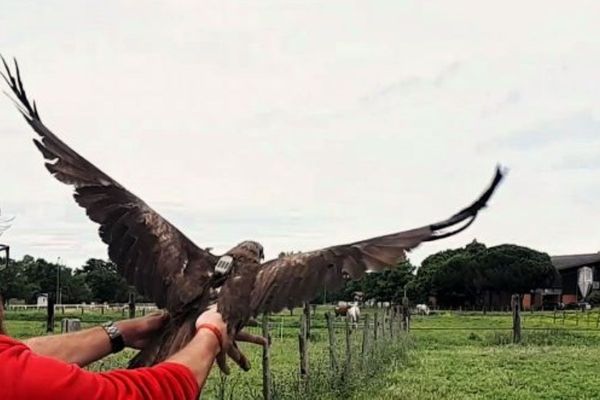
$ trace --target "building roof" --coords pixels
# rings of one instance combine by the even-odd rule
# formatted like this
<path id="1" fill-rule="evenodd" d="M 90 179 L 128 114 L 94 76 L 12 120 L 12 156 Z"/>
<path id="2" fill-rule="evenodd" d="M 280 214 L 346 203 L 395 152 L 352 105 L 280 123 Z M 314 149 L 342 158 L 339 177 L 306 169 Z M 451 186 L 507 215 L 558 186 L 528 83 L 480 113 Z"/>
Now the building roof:
<path id="1" fill-rule="evenodd" d="M 600 252 L 596 253 L 569 255 L 552 256 L 551 261 L 557 270 L 562 270 L 566 269 L 573 268 L 595 264 L 600 264 Z"/>

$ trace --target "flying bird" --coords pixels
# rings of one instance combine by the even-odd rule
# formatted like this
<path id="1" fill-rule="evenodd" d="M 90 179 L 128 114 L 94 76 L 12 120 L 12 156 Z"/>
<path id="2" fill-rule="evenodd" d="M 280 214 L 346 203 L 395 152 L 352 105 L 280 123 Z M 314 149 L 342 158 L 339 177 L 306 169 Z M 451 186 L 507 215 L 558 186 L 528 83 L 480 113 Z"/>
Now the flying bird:
<path id="1" fill-rule="evenodd" d="M 406 259 L 406 253 L 423 242 L 433 241 L 457 234 L 473 223 L 481 209 L 485 207 L 504 175 L 499 166 L 491 184 L 474 203 L 445 220 L 414 229 L 307 252 L 295 253 L 264 262 L 263 246 L 255 241 L 243 241 L 222 255 L 215 255 L 209 249 L 198 246 L 142 200 L 73 150 L 46 127 L 41 120 L 35 102 L 30 102 L 22 83 L 19 68 L 15 60 L 13 72 L 2 58 L 6 73 L 0 72 L 12 90 L 14 103 L 38 137 L 32 140 L 45 159 L 45 166 L 56 179 L 74 187 L 74 200 L 84 209 L 91 220 L 99 224 L 99 236 L 108 247 L 108 254 L 128 283 L 135 286 L 139 293 L 152 299 L 158 307 L 169 311 L 171 318 L 167 326 L 150 344 L 131 360 L 130 367 L 149 366 L 161 361 L 184 346 L 194 335 L 194 322 L 202 312 L 215 303 L 233 337 L 239 336 L 243 327 L 254 317 L 263 313 L 273 313 L 299 305 L 316 297 L 325 289 L 329 291 L 341 289 L 347 279 L 359 279 L 368 271 L 380 271 L 394 266 Z M 240 353 L 235 341 L 227 351 L 228 355 L 244 369 L 249 369 L 248 360 Z M 224 361 L 219 363 L 222 369 L 226 368 Z"/>

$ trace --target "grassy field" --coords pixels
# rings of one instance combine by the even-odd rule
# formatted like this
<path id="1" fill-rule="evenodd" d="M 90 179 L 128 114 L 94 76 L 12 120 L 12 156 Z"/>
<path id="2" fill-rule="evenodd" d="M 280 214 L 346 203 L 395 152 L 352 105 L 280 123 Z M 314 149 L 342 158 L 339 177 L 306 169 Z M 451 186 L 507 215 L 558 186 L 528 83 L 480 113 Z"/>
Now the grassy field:
<path id="1" fill-rule="evenodd" d="M 410 334 L 388 338 L 373 350 L 365 368 L 361 368 L 360 353 L 362 334 L 359 330 L 351 336 L 352 356 L 350 374 L 331 374 L 327 334 L 322 307 L 314 318 L 309 352 L 311 381 L 300 395 L 298 374 L 298 310 L 293 317 L 287 313 L 272 317 L 272 363 L 275 395 L 277 399 L 451 399 L 600 399 L 600 334 L 597 311 L 582 314 L 572 311 L 564 315 L 549 313 L 523 314 L 523 340 L 521 344 L 512 344 L 512 315 L 505 313 L 440 313 L 428 316 L 414 316 Z M 259 398 L 261 393 L 261 351 L 254 347 L 244 346 L 254 368 L 248 374 L 236 370 L 226 379 L 214 370 L 202 398 L 240 399 Z M 43 313 L 24 313 L 8 312 L 7 327 L 12 336 L 24 338 L 42 334 L 44 330 Z M 92 366 L 95 371 L 125 366 L 132 352 L 110 357 Z M 119 315 L 73 314 L 89 326 L 110 318 L 119 319 Z M 338 359 L 345 360 L 344 324 L 337 324 L 336 331 Z M 258 328 L 250 328 L 255 334 Z M 59 312 L 57 321 L 63 317 Z"/>
<path id="2" fill-rule="evenodd" d="M 509 315 L 443 315 L 419 318 L 414 323 L 414 329 L 411 334 L 415 339 L 416 346 L 410 356 L 408 366 L 386 374 L 387 386 L 377 394 L 377 398 L 388 399 L 600 399 L 600 331 L 595 328 L 597 315 L 595 311 L 589 318 L 585 315 L 567 314 L 564 326 L 560 313 L 554 323 L 553 313 L 529 315 L 523 314 L 523 344 L 511 345 L 511 320 Z M 443 327 L 453 330 L 424 330 Z M 481 330 L 488 327 L 495 327 L 495 331 Z"/>

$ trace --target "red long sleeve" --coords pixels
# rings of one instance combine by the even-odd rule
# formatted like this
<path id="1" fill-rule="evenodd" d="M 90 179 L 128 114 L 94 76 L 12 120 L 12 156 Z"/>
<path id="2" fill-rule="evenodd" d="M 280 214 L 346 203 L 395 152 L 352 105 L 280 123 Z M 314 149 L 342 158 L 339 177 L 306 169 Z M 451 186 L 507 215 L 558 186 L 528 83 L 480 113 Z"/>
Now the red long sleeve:
<path id="1" fill-rule="evenodd" d="M 104 373 L 95 373 L 87 371 L 75 365 L 68 364 L 52 358 L 36 355 L 24 344 L 0 334 L 0 400 L 60 399 L 65 400 L 77 399 L 96 400 L 106 399 L 115 400 L 131 400 L 154 399 L 159 400 L 182 399 L 197 399 L 199 388 L 191 371 L 183 365 L 172 363 L 162 363 L 150 368 L 144 368 L 133 370 L 117 370 Z"/>

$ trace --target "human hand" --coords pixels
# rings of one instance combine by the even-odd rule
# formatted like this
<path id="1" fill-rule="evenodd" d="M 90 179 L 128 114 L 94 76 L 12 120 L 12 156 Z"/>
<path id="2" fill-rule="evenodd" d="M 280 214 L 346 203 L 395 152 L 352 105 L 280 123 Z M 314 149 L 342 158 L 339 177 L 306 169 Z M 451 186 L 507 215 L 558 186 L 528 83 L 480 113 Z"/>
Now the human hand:
<path id="1" fill-rule="evenodd" d="M 233 340 L 229 336 L 226 323 L 223 320 L 221 315 L 217 310 L 216 305 L 213 305 L 198 317 L 196 324 L 196 329 L 199 329 L 203 324 L 212 325 L 218 330 L 221 336 L 218 340 L 222 340 L 220 352 L 217 355 L 216 360 L 219 367 L 224 374 L 229 374 L 230 370 L 225 360 L 228 354 L 243 370 L 248 371 L 250 368 L 250 364 L 246 356 L 240 351 L 236 341 L 246 342 L 264 346 L 267 346 L 267 340 L 261 336 L 257 336 L 241 331 L 236 334 Z"/>
<path id="2" fill-rule="evenodd" d="M 121 332 L 125 345 L 137 349 L 141 349 L 145 347 L 159 330 L 164 327 L 169 318 L 169 313 L 162 311 L 147 316 L 128 320 L 117 321 L 115 324 Z"/>

